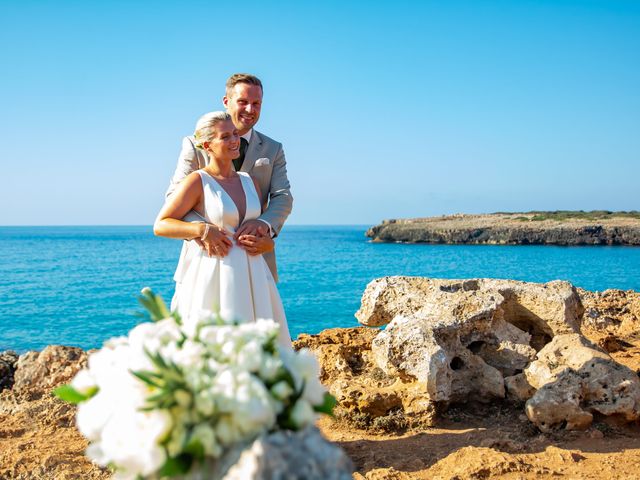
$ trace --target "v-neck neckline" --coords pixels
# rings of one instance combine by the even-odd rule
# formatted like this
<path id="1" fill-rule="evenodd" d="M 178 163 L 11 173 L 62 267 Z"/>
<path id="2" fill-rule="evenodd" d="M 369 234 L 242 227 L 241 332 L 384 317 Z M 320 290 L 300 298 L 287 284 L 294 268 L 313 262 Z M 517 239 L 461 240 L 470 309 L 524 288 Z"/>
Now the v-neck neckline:
<path id="1" fill-rule="evenodd" d="M 228 193 L 222 184 L 214 177 L 205 170 L 201 169 L 200 171 L 202 171 L 218 185 L 231 202 L 235 209 L 236 215 L 238 222 L 238 228 L 240 225 L 240 212 L 238 207 L 232 196 Z M 246 218 L 248 207 L 248 203 L 249 203 L 246 190 L 240 172 L 237 172 L 240 183 L 241 188 L 245 199 L 245 213 L 243 217 L 243 223 Z M 205 212 L 206 214 L 206 207 Z"/>

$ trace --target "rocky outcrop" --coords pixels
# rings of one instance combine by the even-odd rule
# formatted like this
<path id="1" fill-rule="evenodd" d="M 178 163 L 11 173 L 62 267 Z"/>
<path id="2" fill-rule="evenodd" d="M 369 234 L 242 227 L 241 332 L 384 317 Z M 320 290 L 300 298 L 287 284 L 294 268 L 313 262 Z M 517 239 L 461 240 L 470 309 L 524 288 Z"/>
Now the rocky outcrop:
<path id="1" fill-rule="evenodd" d="M 575 348 L 578 360 L 567 357 L 563 363 L 558 361 L 557 344 L 565 337 L 590 345 L 580 331 L 585 310 L 578 291 L 569 283 L 559 281 L 542 284 L 490 279 L 446 280 L 411 277 L 385 277 L 371 282 L 364 291 L 361 307 L 355 316 L 366 326 L 386 326 L 383 330 L 350 329 L 326 331 L 319 335 L 302 337 L 301 344 L 316 351 L 323 367 L 322 380 L 337 398 L 342 416 L 370 427 L 389 426 L 434 425 L 436 414 L 451 404 L 507 398 L 520 405 L 527 401 L 527 411 L 532 422 L 541 429 L 563 426 L 571 429 L 589 426 L 594 412 L 604 415 L 614 415 L 630 421 L 637 419 L 635 402 L 640 402 L 640 390 L 636 390 L 637 376 L 633 371 L 619 364 L 597 347 Z M 535 374 L 546 362 L 553 371 L 545 381 Z M 606 378 L 612 379 L 606 385 L 598 382 Z M 592 372 L 589 361 L 597 366 Z M 605 406 L 605 396 L 612 404 Z"/>
<path id="2" fill-rule="evenodd" d="M 76 347 L 56 346 L 48 346 L 40 352 L 30 351 L 20 356 L 16 364 L 16 370 L 14 376 L 14 391 L 20 391 L 29 392 L 34 399 L 48 393 L 57 386 L 70 382 L 77 372 L 87 364 L 87 354 L 81 349 Z"/>
<path id="3" fill-rule="evenodd" d="M 479 215 L 457 215 L 400 220 L 385 220 L 379 225 L 370 228 L 365 234 L 376 242 L 428 243 L 439 244 L 458 244 L 571 245 L 640 245 L 640 218 L 632 216 L 617 216 L 613 214 L 594 219 L 577 212 L 574 216 L 541 215 L 520 213 Z"/>
<path id="4" fill-rule="evenodd" d="M 640 292 L 616 290 L 607 290 L 600 292 L 594 292 L 581 289 L 577 289 L 585 310 L 583 330 L 587 333 L 603 334 L 603 333 L 621 336 L 632 334 L 637 331 L 640 318 Z"/>
<path id="5" fill-rule="evenodd" d="M 428 397 L 421 384 L 414 382 L 403 382 L 399 378 L 388 375 L 373 362 L 372 341 L 378 333 L 376 329 L 361 328 L 328 329 L 314 335 L 301 334 L 295 344 L 295 348 L 310 348 L 318 359 L 321 367 L 320 379 L 336 398 L 338 403 L 334 414 L 362 428 L 377 430 L 395 430 L 413 426 L 430 426 L 435 419 L 435 405 Z"/>
<path id="6" fill-rule="evenodd" d="M 585 429 L 591 425 L 594 413 L 609 416 L 617 416 L 628 422 L 640 419 L 640 380 L 635 372 L 616 362 L 608 355 L 579 334 L 558 335 L 538 353 L 537 358 L 524 372 L 527 382 L 537 390 L 526 404 L 526 414 L 533 423 L 544 432 L 565 424 L 567 429 Z"/>
<path id="7" fill-rule="evenodd" d="M 579 330 L 582 308 L 575 289 L 568 282 L 551 282 L 546 285 L 504 280 L 481 279 L 467 280 L 445 280 L 414 277 L 386 277 L 372 281 L 363 294 L 362 305 L 356 316 L 362 324 L 376 326 L 388 324 L 372 342 L 372 360 L 386 375 L 406 383 L 417 383 L 431 401 L 442 405 L 451 402 L 464 402 L 471 398 L 482 401 L 505 397 L 505 379 L 523 371 L 535 357 L 537 351 L 555 335 Z"/>
<path id="8" fill-rule="evenodd" d="M 86 361 L 86 353 L 75 347 L 49 346 L 40 352 L 27 352 L 14 361 L 14 384 L 0 393 L 0 478 L 23 480 L 50 478 L 61 479 L 81 479 L 93 480 L 110 478 L 110 474 L 90 462 L 83 454 L 88 444 L 75 427 L 76 408 L 54 397 L 51 392 L 54 388 L 69 382 Z"/>
<path id="9" fill-rule="evenodd" d="M 431 318 L 447 317 L 458 319 L 465 317 L 465 309 L 473 309 L 480 296 L 494 299 L 487 306 L 493 316 L 500 318 L 519 329 L 532 335 L 531 345 L 540 350 L 554 335 L 579 331 L 583 310 L 577 291 L 570 283 L 559 281 L 542 284 L 505 280 L 486 279 L 450 280 L 398 276 L 380 278 L 369 283 L 363 295 L 360 309 L 355 314 L 360 323 L 367 326 L 383 326 L 397 316 Z"/>

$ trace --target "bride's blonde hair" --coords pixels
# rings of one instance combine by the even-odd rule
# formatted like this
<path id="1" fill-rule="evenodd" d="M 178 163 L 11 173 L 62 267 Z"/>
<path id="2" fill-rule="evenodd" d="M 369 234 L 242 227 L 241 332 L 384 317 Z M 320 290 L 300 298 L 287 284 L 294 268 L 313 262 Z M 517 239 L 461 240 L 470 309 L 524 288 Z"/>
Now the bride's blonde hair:
<path id="1" fill-rule="evenodd" d="M 208 142 L 212 139 L 215 133 L 215 128 L 218 123 L 225 121 L 231 120 L 231 116 L 225 111 L 216 111 L 214 112 L 210 112 L 200 117 L 197 121 L 194 134 L 195 142 L 195 146 L 198 148 L 203 149 L 203 143 Z"/>

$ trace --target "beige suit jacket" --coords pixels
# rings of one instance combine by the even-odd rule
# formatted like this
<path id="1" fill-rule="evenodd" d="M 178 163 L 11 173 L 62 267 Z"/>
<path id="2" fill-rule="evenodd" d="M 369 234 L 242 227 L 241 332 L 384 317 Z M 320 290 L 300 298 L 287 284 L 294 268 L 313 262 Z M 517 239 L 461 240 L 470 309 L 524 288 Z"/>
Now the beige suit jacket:
<path id="1" fill-rule="evenodd" d="M 271 226 L 274 236 L 278 235 L 292 209 L 293 200 L 287 175 L 285 155 L 281 144 L 254 129 L 246 152 L 241 171 L 249 173 L 256 181 L 261 191 L 261 203 L 269 202 L 267 208 L 259 218 L 268 222 Z M 195 147 L 193 136 L 184 137 L 176 169 L 170 183 L 166 195 L 169 196 L 183 179 L 191 173 L 206 166 L 206 158 L 201 151 Z M 263 255 L 276 281 L 278 278 L 275 251 Z"/>

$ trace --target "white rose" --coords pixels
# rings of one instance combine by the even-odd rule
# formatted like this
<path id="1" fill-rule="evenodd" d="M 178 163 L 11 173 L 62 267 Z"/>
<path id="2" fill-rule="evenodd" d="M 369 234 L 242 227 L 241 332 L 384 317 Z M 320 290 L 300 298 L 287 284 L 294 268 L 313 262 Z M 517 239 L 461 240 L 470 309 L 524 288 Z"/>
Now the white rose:
<path id="1" fill-rule="evenodd" d="M 290 414 L 290 418 L 295 425 L 299 428 L 302 428 L 306 426 L 315 422 L 317 416 L 309 403 L 303 399 L 299 399 L 294 406 Z"/>
<path id="2" fill-rule="evenodd" d="M 307 384 L 313 382 L 319 382 L 320 369 L 314 354 L 307 349 L 302 349 L 298 352 L 292 351 L 288 352 L 284 350 L 281 352 L 285 366 L 288 368 L 294 378 L 297 389 L 301 388 L 303 383 Z"/>
<path id="3" fill-rule="evenodd" d="M 237 368 L 251 372 L 257 372 L 261 366 L 263 354 L 263 346 L 256 341 L 251 341 L 243 346 L 238 353 L 236 360 Z"/>
<path id="4" fill-rule="evenodd" d="M 76 417 L 76 423 L 79 431 L 90 441 L 95 441 L 99 439 L 103 429 L 112 414 L 114 406 L 113 399 L 103 391 L 99 391 L 96 395 L 89 400 L 79 404 Z"/>
<path id="5" fill-rule="evenodd" d="M 325 387 L 321 384 L 317 378 L 311 378 L 306 381 L 304 390 L 302 396 L 305 400 L 309 401 L 313 405 L 322 405 L 324 402 L 324 398 L 327 391 Z"/>
<path id="6" fill-rule="evenodd" d="M 174 390 L 174 395 L 175 399 L 179 406 L 183 408 L 187 408 L 191 406 L 192 397 L 191 393 L 185 390 L 181 389 Z"/>
<path id="7" fill-rule="evenodd" d="M 186 340 L 180 349 L 176 349 L 171 358 L 175 364 L 186 369 L 193 369 L 199 367 L 204 359 L 205 349 L 201 344 L 194 342 L 190 340 Z"/>
<path id="8" fill-rule="evenodd" d="M 186 440 L 186 430 L 184 426 L 181 422 L 177 422 L 170 433 L 170 438 L 166 445 L 169 456 L 174 457 L 182 453 Z"/>
<path id="9" fill-rule="evenodd" d="M 210 390 L 212 395 L 214 395 L 216 399 L 216 404 L 219 410 L 226 413 L 233 411 L 237 398 L 237 376 L 232 370 L 227 368 L 214 377 Z"/>
<path id="10" fill-rule="evenodd" d="M 75 376 L 71 382 L 71 386 L 77 391 L 85 395 L 92 389 L 97 387 L 97 384 L 95 380 L 88 369 L 85 368 L 80 370 Z"/>
<path id="11" fill-rule="evenodd" d="M 126 474 L 138 474 L 144 476 L 152 474 L 160 468 L 166 460 L 166 452 L 159 444 L 166 436 L 172 426 L 172 421 L 168 412 L 163 410 L 144 412 L 133 410 L 120 409 L 116 414 L 112 416 L 103 431 L 101 441 L 101 448 L 107 458 L 114 463 Z"/>
<path id="12" fill-rule="evenodd" d="M 211 416 L 215 411 L 215 399 L 211 392 L 207 390 L 203 390 L 196 395 L 195 400 L 195 406 L 198 413 L 205 417 Z"/>
<path id="13" fill-rule="evenodd" d="M 241 433 L 233 421 L 231 414 L 221 416 L 216 424 L 215 429 L 216 435 L 222 445 L 228 446 L 236 442 L 242 438 Z"/>
<path id="14" fill-rule="evenodd" d="M 274 338 L 278 336 L 279 331 L 280 327 L 278 323 L 271 319 L 264 319 L 258 318 L 254 324 L 255 326 L 254 330 L 261 336 L 266 339 Z"/>
<path id="15" fill-rule="evenodd" d="M 276 377 L 280 370 L 284 366 L 282 360 L 276 357 L 270 356 L 265 354 L 262 359 L 262 362 L 259 369 L 259 376 L 263 379 L 267 381 L 272 381 Z"/>
<path id="16" fill-rule="evenodd" d="M 294 392 L 289 383 L 283 380 L 279 382 L 272 387 L 271 386 L 271 391 L 274 396 L 280 400 L 284 400 L 290 397 Z"/>
<path id="17" fill-rule="evenodd" d="M 235 404 L 232 404 L 234 420 L 244 434 L 256 433 L 262 430 L 267 429 L 274 425 L 276 420 L 276 411 L 274 407 L 272 399 L 264 384 L 255 377 L 251 375 L 247 375 L 245 379 L 241 372 L 237 377 L 237 387 L 235 399 Z"/>
<path id="18" fill-rule="evenodd" d="M 222 453 L 222 449 L 216 439 L 214 431 L 210 425 L 206 424 L 199 424 L 194 429 L 192 433 L 192 437 L 198 440 L 203 445 L 206 455 L 210 456 L 217 457 Z"/>

